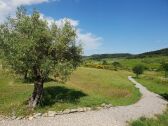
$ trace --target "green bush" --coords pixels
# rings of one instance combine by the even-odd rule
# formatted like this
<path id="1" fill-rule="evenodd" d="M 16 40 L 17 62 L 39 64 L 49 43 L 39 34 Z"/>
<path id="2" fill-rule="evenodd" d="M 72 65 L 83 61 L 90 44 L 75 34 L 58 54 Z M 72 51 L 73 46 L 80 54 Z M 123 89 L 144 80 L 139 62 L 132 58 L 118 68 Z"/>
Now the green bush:
<path id="1" fill-rule="evenodd" d="M 117 72 L 118 68 L 120 68 L 123 66 L 118 62 L 113 62 L 112 65 L 114 66 L 114 70 L 116 70 Z"/>
<path id="2" fill-rule="evenodd" d="M 133 71 L 136 75 L 137 79 L 140 74 L 143 74 L 144 70 L 144 66 L 140 64 L 135 66 L 134 66 L 132 70 L 133 70 Z"/>

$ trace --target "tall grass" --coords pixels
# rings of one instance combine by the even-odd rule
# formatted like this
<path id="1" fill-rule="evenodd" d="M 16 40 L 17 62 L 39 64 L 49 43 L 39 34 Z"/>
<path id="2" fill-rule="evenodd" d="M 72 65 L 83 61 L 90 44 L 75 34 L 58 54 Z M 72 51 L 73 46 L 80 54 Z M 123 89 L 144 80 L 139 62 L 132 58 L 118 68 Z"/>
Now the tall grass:
<path id="1" fill-rule="evenodd" d="M 46 82 L 44 85 L 44 96 L 43 100 L 40 105 L 36 108 L 34 112 L 38 111 L 39 112 L 45 112 L 49 110 L 60 111 L 69 108 L 74 108 L 88 106 L 93 107 L 101 105 L 103 103 L 110 103 L 115 106 L 120 105 L 126 105 L 134 103 L 140 98 L 140 94 L 138 89 L 136 89 L 132 83 L 128 81 L 127 76 L 132 74 L 126 71 L 114 71 L 104 70 L 89 68 L 79 68 L 72 74 L 69 81 L 65 84 L 60 83 L 53 81 Z M 9 75 L 4 74 L 1 69 L 0 76 L 0 114 L 9 115 L 15 114 L 18 115 L 26 115 L 32 113 L 27 108 L 26 101 L 30 96 L 32 92 L 33 88 L 32 84 L 25 83 L 15 78 L 9 74 Z"/>

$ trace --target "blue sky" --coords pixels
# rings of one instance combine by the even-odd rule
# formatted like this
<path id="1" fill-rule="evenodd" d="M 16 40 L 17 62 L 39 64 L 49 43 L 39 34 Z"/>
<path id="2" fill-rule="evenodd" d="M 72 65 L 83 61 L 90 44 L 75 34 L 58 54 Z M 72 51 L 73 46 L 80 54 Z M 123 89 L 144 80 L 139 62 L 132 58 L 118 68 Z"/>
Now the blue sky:
<path id="1" fill-rule="evenodd" d="M 83 41 L 84 47 L 84 54 L 87 55 L 98 53 L 139 53 L 168 47 L 168 0 L 37 0 L 37 3 L 31 1 L 33 0 L 27 0 L 31 3 L 21 3 L 26 6 L 29 12 L 34 8 L 36 8 L 44 15 L 46 19 L 59 20 L 65 18 L 70 19 L 76 23 L 75 27 L 79 30 L 79 35 Z"/>

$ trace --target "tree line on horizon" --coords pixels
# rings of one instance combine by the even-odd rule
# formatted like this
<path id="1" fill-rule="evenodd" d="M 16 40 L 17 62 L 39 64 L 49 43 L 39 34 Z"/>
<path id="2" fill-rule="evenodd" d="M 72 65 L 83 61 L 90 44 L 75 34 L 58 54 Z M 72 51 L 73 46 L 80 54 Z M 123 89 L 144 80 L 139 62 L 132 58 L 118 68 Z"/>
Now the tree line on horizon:
<path id="1" fill-rule="evenodd" d="M 106 58 L 129 58 L 127 59 L 131 58 L 129 59 L 138 58 L 150 57 L 155 56 L 167 56 L 168 54 L 168 48 L 165 48 L 163 49 L 152 51 L 147 52 L 139 54 L 122 53 L 107 54 L 94 54 L 90 56 L 83 56 L 83 59 L 89 59 L 98 60 Z"/>

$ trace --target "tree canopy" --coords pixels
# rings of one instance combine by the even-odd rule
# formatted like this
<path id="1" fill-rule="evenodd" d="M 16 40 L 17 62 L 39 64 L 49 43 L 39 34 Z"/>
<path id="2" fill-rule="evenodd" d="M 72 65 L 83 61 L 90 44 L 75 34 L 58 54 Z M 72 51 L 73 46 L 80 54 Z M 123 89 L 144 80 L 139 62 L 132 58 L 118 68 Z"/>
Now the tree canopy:
<path id="1" fill-rule="evenodd" d="M 135 66 L 134 66 L 132 70 L 133 70 L 133 71 L 136 75 L 137 79 L 140 74 L 143 74 L 144 70 L 144 66 L 140 64 L 139 64 Z"/>

